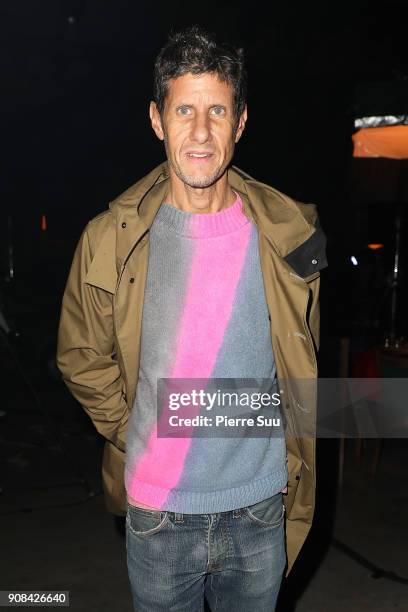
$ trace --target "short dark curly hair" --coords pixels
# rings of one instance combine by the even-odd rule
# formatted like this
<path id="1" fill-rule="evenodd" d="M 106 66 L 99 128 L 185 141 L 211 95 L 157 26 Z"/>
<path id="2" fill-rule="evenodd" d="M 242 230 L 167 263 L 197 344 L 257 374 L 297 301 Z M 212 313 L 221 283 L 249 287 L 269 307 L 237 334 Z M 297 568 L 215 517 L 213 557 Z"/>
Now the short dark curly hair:
<path id="1" fill-rule="evenodd" d="M 215 73 L 221 81 L 225 81 L 231 84 L 233 88 L 234 104 L 234 111 L 237 122 L 245 107 L 247 96 L 247 75 L 245 66 L 243 49 L 234 47 L 229 44 L 219 44 L 214 36 L 198 25 L 194 25 L 175 33 L 171 33 L 166 44 L 159 53 L 155 62 L 154 71 L 154 100 L 161 116 L 163 112 L 170 79 L 178 77 L 188 73 L 196 74 Z"/>

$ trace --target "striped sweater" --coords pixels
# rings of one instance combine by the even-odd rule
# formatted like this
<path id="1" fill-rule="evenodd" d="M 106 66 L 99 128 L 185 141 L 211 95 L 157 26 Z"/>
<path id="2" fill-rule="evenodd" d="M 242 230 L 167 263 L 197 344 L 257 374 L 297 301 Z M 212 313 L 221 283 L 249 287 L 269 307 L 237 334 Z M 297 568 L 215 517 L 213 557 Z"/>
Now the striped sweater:
<path id="1" fill-rule="evenodd" d="M 253 504 L 282 490 L 287 482 L 286 452 L 284 436 L 240 437 L 199 437 L 192 434 L 185 437 L 159 437 L 158 429 L 157 382 L 160 378 L 180 379 L 251 378 L 274 380 L 276 373 L 270 333 L 270 320 L 265 298 L 258 248 L 257 227 L 244 215 L 241 200 L 238 195 L 234 204 L 216 213 L 201 214 L 182 211 L 169 204 L 161 205 L 150 230 L 149 259 L 143 309 L 139 377 L 134 405 L 128 423 L 126 445 L 125 488 L 131 502 L 169 511 L 189 513 L 210 513 L 230 510 Z"/>

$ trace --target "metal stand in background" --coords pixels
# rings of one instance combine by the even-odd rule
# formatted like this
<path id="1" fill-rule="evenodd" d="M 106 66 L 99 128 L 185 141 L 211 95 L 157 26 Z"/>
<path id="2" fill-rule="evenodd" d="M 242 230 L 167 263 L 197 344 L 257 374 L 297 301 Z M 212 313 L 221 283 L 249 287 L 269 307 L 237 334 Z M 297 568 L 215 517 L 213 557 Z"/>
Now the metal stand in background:
<path id="1" fill-rule="evenodd" d="M 340 379 L 345 379 L 349 377 L 350 361 L 350 337 L 342 337 L 340 340 L 340 361 L 338 374 Z M 341 414 L 342 424 L 341 434 L 339 446 L 338 469 L 338 487 L 341 488 L 343 484 L 345 453 L 345 445 L 346 439 L 345 434 L 344 409 Z M 347 404 L 346 398 L 342 398 L 342 406 L 348 405 Z M 345 386 L 341 384 L 342 393 L 345 393 Z"/>
<path id="2" fill-rule="evenodd" d="M 395 223 L 395 235 L 394 262 L 393 271 L 387 291 L 390 295 L 390 310 L 388 328 L 386 330 L 384 347 L 393 347 L 398 348 L 403 340 L 397 322 L 398 294 L 401 284 L 401 248 L 402 222 L 402 210 L 399 205 L 396 210 Z"/>
<path id="3" fill-rule="evenodd" d="M 393 264 L 392 272 L 388 273 L 384 292 L 378 303 L 376 311 L 375 319 L 382 335 L 381 348 L 398 348 L 407 341 L 406 336 L 407 330 L 407 326 L 401 322 L 401 313 L 406 319 L 406 315 L 402 303 L 404 297 L 402 293 L 404 289 L 403 285 L 402 246 L 402 236 L 404 228 L 403 217 L 404 208 L 400 205 L 396 207 L 394 229 L 394 241 Z"/>

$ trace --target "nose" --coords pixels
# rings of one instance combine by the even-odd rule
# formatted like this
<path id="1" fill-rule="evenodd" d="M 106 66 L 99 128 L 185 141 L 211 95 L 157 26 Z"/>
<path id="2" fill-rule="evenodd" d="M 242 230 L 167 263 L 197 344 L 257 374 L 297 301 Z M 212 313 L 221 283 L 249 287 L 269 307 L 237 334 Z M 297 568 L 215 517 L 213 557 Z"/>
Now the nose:
<path id="1" fill-rule="evenodd" d="M 198 113 L 195 117 L 192 126 L 191 140 L 196 142 L 202 144 L 208 141 L 211 137 L 211 135 L 208 115 L 205 113 Z"/>

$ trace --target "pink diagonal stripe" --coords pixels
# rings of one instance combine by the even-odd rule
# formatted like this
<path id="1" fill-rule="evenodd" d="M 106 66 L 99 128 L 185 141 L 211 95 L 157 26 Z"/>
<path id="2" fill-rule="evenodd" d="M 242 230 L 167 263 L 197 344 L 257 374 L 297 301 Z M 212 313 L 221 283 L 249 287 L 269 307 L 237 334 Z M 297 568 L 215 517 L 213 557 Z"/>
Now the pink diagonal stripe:
<path id="1" fill-rule="evenodd" d="M 175 359 L 169 378 L 208 378 L 213 370 L 231 314 L 236 290 L 247 251 L 252 224 L 248 223 L 239 230 L 231 233 L 228 238 L 231 242 L 226 254 L 224 240 L 197 240 L 178 336 Z M 185 459 L 192 440 L 191 436 L 183 438 L 157 438 L 157 426 L 155 425 L 150 436 L 146 450 L 140 458 L 133 473 L 130 495 L 138 495 L 138 501 L 157 507 L 162 507 L 170 489 L 175 488 L 182 474 Z M 143 483 L 149 483 L 157 487 L 155 495 L 146 491 L 145 495 L 141 494 Z M 187 415 L 193 417 L 200 412 L 200 407 L 191 406 Z M 168 412 L 165 408 L 162 413 L 168 418 Z M 183 432 L 189 429 L 184 427 Z"/>

